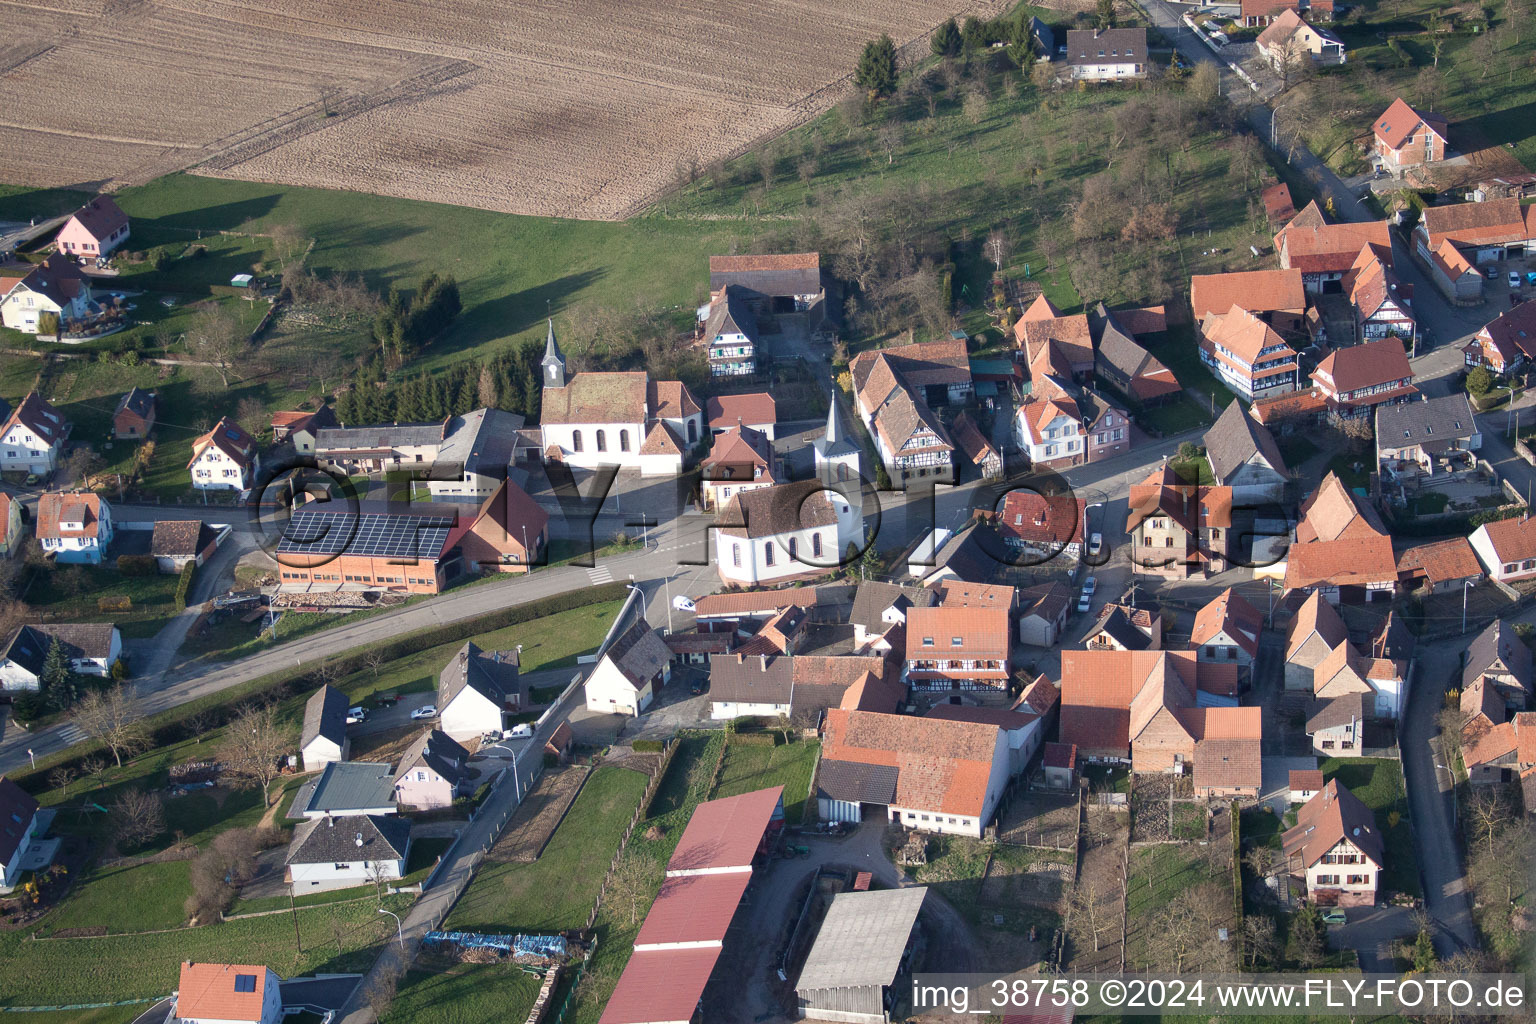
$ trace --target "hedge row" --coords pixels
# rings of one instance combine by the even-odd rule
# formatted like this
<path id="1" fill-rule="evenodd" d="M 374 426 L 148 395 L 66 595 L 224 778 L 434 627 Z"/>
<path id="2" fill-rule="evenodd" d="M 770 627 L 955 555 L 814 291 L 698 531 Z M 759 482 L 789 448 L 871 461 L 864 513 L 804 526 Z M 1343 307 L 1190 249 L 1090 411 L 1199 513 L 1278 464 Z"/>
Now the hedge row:
<path id="1" fill-rule="evenodd" d="M 627 583 L 616 582 L 560 593 L 519 605 L 506 607 L 455 623 L 430 627 L 404 634 L 382 644 L 367 644 L 323 662 L 314 662 L 303 668 L 281 671 L 204 696 L 148 718 L 151 750 L 206 734 L 226 723 L 241 705 L 251 701 L 279 701 L 316 688 L 323 682 L 316 672 L 320 665 L 334 666 L 335 679 L 365 669 L 364 650 L 382 649 L 389 662 L 433 647 L 580 607 L 627 597 Z M 45 775 L 63 763 L 82 775 L 83 762 L 102 753 L 101 743 L 87 741 L 37 762 L 37 769 L 12 776 L 28 792 L 39 793 L 49 788 Z M 193 729 L 190 718 L 208 713 L 212 721 L 199 721 Z"/>
<path id="2" fill-rule="evenodd" d="M 732 745 L 753 746 L 776 746 L 782 741 L 782 737 L 779 733 L 763 732 L 754 732 L 744 733 L 738 732 L 728 737 L 728 743 Z"/>
<path id="3" fill-rule="evenodd" d="M 631 746 L 634 752 L 639 753 L 659 753 L 663 751 L 665 747 L 664 742 L 659 740 L 646 740 L 640 739 L 632 742 Z"/>
<path id="4" fill-rule="evenodd" d="M 195 575 L 196 567 L 195 560 L 188 560 L 180 572 L 175 595 L 175 606 L 178 614 L 186 610 L 188 595 L 191 583 Z"/>

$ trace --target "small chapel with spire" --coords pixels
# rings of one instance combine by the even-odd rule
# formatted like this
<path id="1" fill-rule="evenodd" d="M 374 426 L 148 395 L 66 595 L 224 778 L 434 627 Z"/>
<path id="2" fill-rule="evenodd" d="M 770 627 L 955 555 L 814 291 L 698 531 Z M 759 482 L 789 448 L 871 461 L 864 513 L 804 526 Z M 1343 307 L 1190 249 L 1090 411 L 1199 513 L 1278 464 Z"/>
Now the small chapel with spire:
<path id="1" fill-rule="evenodd" d="M 834 388 L 829 409 L 825 434 L 813 441 L 815 473 L 824 483 L 857 482 L 860 478 L 861 448 L 850 436 L 842 420 L 841 403 L 837 392 Z"/>

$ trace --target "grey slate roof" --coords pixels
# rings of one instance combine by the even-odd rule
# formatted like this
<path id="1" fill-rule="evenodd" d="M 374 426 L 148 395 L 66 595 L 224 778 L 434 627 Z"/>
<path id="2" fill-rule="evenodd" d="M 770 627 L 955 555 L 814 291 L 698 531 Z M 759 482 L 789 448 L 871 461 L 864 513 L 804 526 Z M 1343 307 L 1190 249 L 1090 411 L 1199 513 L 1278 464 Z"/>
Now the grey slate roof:
<path id="1" fill-rule="evenodd" d="M 456 783 L 467 774 L 464 767 L 469 756 L 468 751 L 442 731 L 434 729 L 424 731 L 402 754 L 393 778 L 397 781 L 407 772 L 425 764 L 449 782 Z"/>
<path id="2" fill-rule="evenodd" d="M 1068 65 L 1088 65 L 1148 62 L 1147 35 L 1145 28 L 1114 28 L 1105 30 L 1070 30 L 1066 33 L 1068 50 L 1067 61 Z"/>
<path id="3" fill-rule="evenodd" d="M 345 741 L 346 717 L 348 707 L 346 694 L 327 684 L 317 690 L 306 702 L 301 737 L 301 748 L 308 745 L 314 739 L 322 736 L 340 745 Z"/>
<path id="4" fill-rule="evenodd" d="M 925 575 L 930 576 L 942 569 L 948 569 L 958 578 L 966 582 L 987 583 L 993 578 L 1001 565 L 1008 564 L 1009 557 L 1006 546 L 993 527 L 985 525 L 977 525 L 949 539 L 935 555 L 935 564 Z"/>
<path id="5" fill-rule="evenodd" d="M 351 427 L 328 427 L 316 431 L 316 452 L 389 450 L 396 446 L 419 446 L 440 444 L 445 436 L 445 423 L 392 424 Z"/>
<path id="6" fill-rule="evenodd" d="M 705 342 L 711 342 L 717 335 L 739 333 L 755 344 L 758 337 L 758 328 L 755 318 L 747 304 L 747 291 L 740 285 L 733 284 L 725 286 L 721 299 L 713 303 L 704 330 Z"/>
<path id="7" fill-rule="evenodd" d="M 1283 459 L 1269 430 L 1243 411 L 1240 402 L 1234 399 L 1208 431 L 1203 439 L 1213 476 L 1218 484 L 1226 484 L 1233 474 L 1256 453 L 1260 454 L 1266 463 L 1279 474 L 1285 475 L 1287 471 Z"/>
<path id="8" fill-rule="evenodd" d="M 823 436 L 812 441 L 814 448 L 824 458 L 834 458 L 862 452 L 860 446 L 851 436 L 842 418 L 841 402 L 838 389 L 834 388 L 828 414 L 827 427 Z"/>
<path id="9" fill-rule="evenodd" d="M 895 797 L 899 768 L 892 766 L 830 760 L 823 758 L 816 772 L 818 796 L 840 801 L 862 803 L 889 804 Z"/>
<path id="10" fill-rule="evenodd" d="M 883 633 L 887 627 L 881 617 L 888 608 L 899 604 L 903 610 L 912 607 L 931 607 L 938 603 L 936 594 L 933 590 L 918 586 L 909 586 L 866 580 L 858 584 L 849 621 L 855 625 L 863 625 L 868 632 Z"/>
<path id="11" fill-rule="evenodd" d="M 1139 651 L 1148 649 L 1151 644 L 1151 638 L 1133 625 L 1121 607 L 1117 605 L 1109 605 L 1101 619 L 1087 635 L 1086 639 L 1102 631 L 1126 650 Z"/>
<path id="12" fill-rule="evenodd" d="M 925 886 L 864 892 L 842 892 L 833 896 L 795 987 L 798 993 L 849 987 L 884 986 L 893 984 L 928 890 Z"/>
<path id="13" fill-rule="evenodd" d="M 199 520 L 164 520 L 155 522 L 152 534 L 150 554 L 159 557 L 181 557 L 192 558 L 212 544 L 214 537 L 213 529 L 207 524 Z"/>
<path id="14" fill-rule="evenodd" d="M 447 707 L 467 686 L 484 696 L 498 707 L 504 706 L 509 695 L 520 691 L 518 654 L 514 651 L 486 652 L 472 642 L 466 642 L 440 672 L 437 695 L 439 711 Z"/>
<path id="15" fill-rule="evenodd" d="M 111 640 L 115 628 L 111 623 L 57 624 L 34 624 L 22 626 L 11 638 L 3 652 L 3 657 L 10 659 L 35 676 L 40 675 L 53 639 L 58 638 L 63 655 L 69 659 L 93 658 L 100 659 L 109 657 Z"/>
<path id="16" fill-rule="evenodd" d="M 1532 688 L 1532 657 L 1528 647 L 1515 633 L 1511 625 L 1501 620 L 1496 620 L 1477 636 L 1467 649 L 1463 674 L 1463 690 L 1473 683 L 1497 661 L 1501 661 L 1529 694 Z"/>
<path id="17" fill-rule="evenodd" d="M 135 386 L 123 395 L 117 405 L 114 416 L 125 411 L 146 419 L 153 414 L 155 407 L 155 394 Z"/>
<path id="18" fill-rule="evenodd" d="M 1305 730 L 1308 735 L 1321 730 L 1347 724 L 1353 721 L 1359 723 L 1364 721 L 1363 693 L 1353 692 L 1328 699 L 1314 699 L 1309 701 L 1306 713 L 1307 720 Z"/>
<path id="19" fill-rule="evenodd" d="M 304 809 L 311 814 L 319 812 L 338 814 L 394 804 L 394 772 L 389 764 L 368 762 L 332 762 L 325 766 Z"/>
<path id="20" fill-rule="evenodd" d="M 37 801 L 17 784 L 0 775 L 0 863 L 9 864 L 16 851 L 26 838 L 26 831 L 39 807 Z"/>
<path id="21" fill-rule="evenodd" d="M 642 687 L 667 665 L 671 656 L 666 646 L 643 617 L 636 620 L 607 650 L 603 656 L 605 660 L 611 660 L 625 677 L 637 688 Z"/>
<path id="22" fill-rule="evenodd" d="M 481 408 L 449 421 L 446 435 L 437 455 L 438 462 L 461 463 L 467 472 L 490 474 L 497 470 L 504 470 L 512 461 L 518 432 L 524 425 L 524 416 L 497 409 Z"/>
<path id="23" fill-rule="evenodd" d="M 767 704 L 790 704 L 793 692 L 793 660 L 784 656 L 747 656 L 740 659 L 735 654 L 711 655 L 710 662 L 710 698 L 712 702 L 725 702 Z"/>
<path id="24" fill-rule="evenodd" d="M 1393 449 L 1416 445 L 1427 445 L 1467 439 L 1479 432 L 1466 394 L 1459 393 L 1399 404 L 1383 403 L 1376 408 L 1376 434 L 1380 448 Z"/>
<path id="25" fill-rule="evenodd" d="M 316 818 L 296 826 L 286 859 L 287 864 L 300 864 L 392 860 L 403 858 L 409 846 L 410 822 L 396 816 L 354 815 L 331 818 Z"/>

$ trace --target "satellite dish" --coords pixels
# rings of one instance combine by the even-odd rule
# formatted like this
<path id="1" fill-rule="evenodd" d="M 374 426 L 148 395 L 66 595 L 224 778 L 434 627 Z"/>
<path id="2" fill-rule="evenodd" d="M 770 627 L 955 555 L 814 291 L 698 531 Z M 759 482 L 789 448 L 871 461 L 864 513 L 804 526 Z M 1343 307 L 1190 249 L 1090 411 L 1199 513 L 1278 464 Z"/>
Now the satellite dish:
<path id="1" fill-rule="evenodd" d="M 364 841 L 362 833 L 359 832 L 355 834 L 355 845 L 360 848 L 364 845 Z"/>

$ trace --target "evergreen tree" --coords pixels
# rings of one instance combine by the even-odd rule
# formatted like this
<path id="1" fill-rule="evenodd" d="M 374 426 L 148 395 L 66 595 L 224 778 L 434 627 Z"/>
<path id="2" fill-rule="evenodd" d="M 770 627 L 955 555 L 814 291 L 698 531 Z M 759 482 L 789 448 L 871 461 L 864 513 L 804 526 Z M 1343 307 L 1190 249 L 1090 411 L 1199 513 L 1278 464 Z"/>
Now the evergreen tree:
<path id="1" fill-rule="evenodd" d="M 953 57 L 959 53 L 961 46 L 961 39 L 960 32 L 955 19 L 951 17 L 937 28 L 930 39 L 931 49 L 934 55 L 944 57 Z"/>
<path id="2" fill-rule="evenodd" d="M 1036 58 L 1036 42 L 1029 28 L 1028 20 L 1021 16 L 1010 20 L 1008 24 L 1006 53 L 1011 60 L 1022 69 L 1032 64 Z"/>
<path id="3" fill-rule="evenodd" d="M 39 678 L 41 687 L 51 710 L 60 711 L 68 709 L 74 702 L 76 696 L 73 675 L 59 640 L 55 637 L 51 642 Z"/>
<path id="4" fill-rule="evenodd" d="M 1095 26 L 1102 31 L 1115 27 L 1117 14 L 1116 9 L 1116 0 L 1097 0 L 1095 15 Z"/>
<path id="5" fill-rule="evenodd" d="M 1411 953 L 1412 969 L 1415 973 L 1429 973 L 1436 969 L 1438 962 L 1431 937 L 1427 928 L 1421 928 L 1418 933 Z"/>
<path id="6" fill-rule="evenodd" d="M 962 49 L 969 56 L 987 47 L 989 41 L 987 24 L 973 15 L 966 19 L 961 33 Z"/>
<path id="7" fill-rule="evenodd" d="M 499 394 L 495 371 L 491 362 L 486 362 L 481 368 L 478 378 L 476 398 L 479 407 L 495 408 L 499 406 L 498 398 Z"/>
<path id="8" fill-rule="evenodd" d="M 854 76 L 855 84 L 866 92 L 871 99 L 878 99 L 895 91 L 897 76 L 895 46 L 888 34 L 883 34 L 879 39 L 868 42 L 861 55 Z"/>

